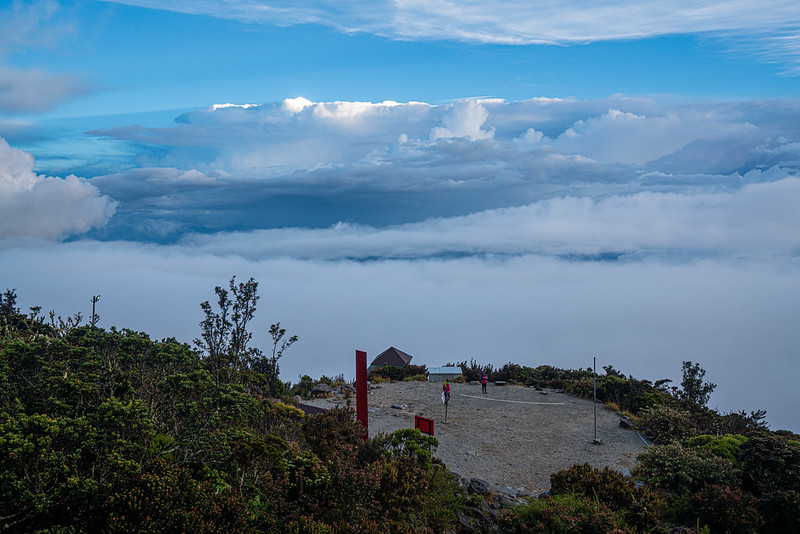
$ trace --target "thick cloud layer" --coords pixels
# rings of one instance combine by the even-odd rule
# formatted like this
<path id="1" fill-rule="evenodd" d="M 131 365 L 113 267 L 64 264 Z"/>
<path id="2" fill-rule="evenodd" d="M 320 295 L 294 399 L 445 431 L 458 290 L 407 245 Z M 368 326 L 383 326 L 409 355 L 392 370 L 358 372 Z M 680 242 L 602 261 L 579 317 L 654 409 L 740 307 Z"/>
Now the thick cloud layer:
<path id="1" fill-rule="evenodd" d="M 651 255 L 733 256 L 750 257 L 796 257 L 800 251 L 800 214 L 800 179 L 789 178 L 776 182 L 749 185 L 737 191 L 713 194 L 640 193 L 597 200 L 571 197 L 547 200 L 520 207 L 485 211 L 467 216 L 429 220 L 386 228 L 341 224 L 325 229 L 280 229 L 206 235 L 188 235 L 180 243 L 220 255 L 232 254 L 252 258 L 285 257 L 319 259 L 410 258 L 461 255 L 509 255 L 530 254 L 570 257 L 637 259 Z"/>
<path id="2" fill-rule="evenodd" d="M 498 365 L 511 361 L 533 366 L 546 364 L 585 369 L 596 356 L 599 366 L 610 365 L 641 378 L 680 380 L 681 360 L 698 361 L 719 386 L 710 403 L 724 411 L 766 409 L 772 426 L 798 431 L 796 377 L 800 371 L 800 332 L 795 322 L 800 313 L 800 266 L 796 259 L 746 260 L 734 257 L 682 261 L 672 256 L 628 263 L 567 261 L 530 255 L 510 258 L 353 262 L 322 262 L 291 259 L 251 260 L 235 255 L 211 255 L 199 247 L 159 246 L 85 241 L 7 250 L 0 253 L 0 268 L 5 284 L 17 288 L 21 306 L 41 305 L 63 314 L 91 311 L 90 296 L 100 294 L 100 326 L 114 325 L 146 331 L 156 338 L 174 336 L 187 342 L 199 335 L 200 303 L 213 297 L 213 286 L 225 284 L 232 274 L 258 279 L 261 298 L 256 315 L 254 342 L 263 348 L 268 344 L 267 326 L 277 321 L 301 339 L 281 361 L 282 378 L 295 382 L 300 374 L 354 376 L 354 349 L 362 349 L 374 356 L 392 344 L 415 356 L 415 362 L 434 366 L 473 358 Z"/>
<path id="3" fill-rule="evenodd" d="M 4 239 L 18 237 L 38 237 L 53 239 L 86 232 L 96 226 L 104 224 L 113 214 L 116 204 L 108 197 L 99 193 L 95 187 L 85 180 L 72 175 L 64 179 L 38 175 L 33 172 L 34 160 L 29 153 L 10 147 L 4 139 L 0 138 L 0 247 Z"/>
<path id="4" fill-rule="evenodd" d="M 530 221 L 542 222 L 543 211 L 558 211 L 571 226 L 617 210 L 627 215 L 608 216 L 619 228 L 629 223 L 650 229 L 632 213 L 651 214 L 651 221 L 680 220 L 662 243 L 656 237 L 610 240 L 590 247 L 586 237 L 564 248 L 564 254 L 671 248 L 682 238 L 689 250 L 742 250 L 753 240 L 745 230 L 740 245 L 692 245 L 701 238 L 676 228 L 690 229 L 701 223 L 692 213 L 717 219 L 707 221 L 710 227 L 738 228 L 732 204 L 756 198 L 758 188 L 737 194 L 742 187 L 761 182 L 776 182 L 796 176 L 800 159 L 800 108 L 796 101 L 674 103 L 617 97 L 594 101 L 539 99 L 517 102 L 471 99 L 450 104 L 337 102 L 314 103 L 300 97 L 266 105 L 221 105 L 179 116 L 171 128 L 120 127 L 93 133 L 135 145 L 140 169 L 94 178 L 92 183 L 122 204 L 106 236 L 136 235 L 140 239 L 173 240 L 188 232 L 247 231 L 287 227 L 326 228 L 345 222 L 321 235 L 326 238 L 359 232 L 365 244 L 370 230 L 352 228 L 408 225 L 397 230 L 398 236 L 416 234 L 416 222 L 489 212 L 452 223 L 478 227 L 488 218 L 524 229 Z M 539 228 L 513 247 L 437 241 L 428 253 L 468 253 L 475 249 L 501 253 L 549 251 L 549 232 Z M 742 221 L 762 216 L 763 210 L 744 210 Z M 794 181 L 781 185 L 792 199 Z M 360 251 L 345 247 L 360 258 L 367 246 Z M 380 254 L 393 254 L 383 246 Z"/>

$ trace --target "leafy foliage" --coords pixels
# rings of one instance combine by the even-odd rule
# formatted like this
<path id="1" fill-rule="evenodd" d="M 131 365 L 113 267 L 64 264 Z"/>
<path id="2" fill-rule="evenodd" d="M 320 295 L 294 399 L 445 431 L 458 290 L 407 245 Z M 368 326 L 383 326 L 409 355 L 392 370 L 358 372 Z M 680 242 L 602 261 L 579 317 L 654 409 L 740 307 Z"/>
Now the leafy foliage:
<path id="1" fill-rule="evenodd" d="M 529 501 L 529 503 L 504 512 L 500 517 L 500 525 L 503 532 L 517 534 L 539 533 L 560 534 L 625 534 L 633 531 L 622 523 L 610 508 L 601 502 L 571 494 L 564 494 Z"/>
<path id="2" fill-rule="evenodd" d="M 216 288 L 216 307 L 203 303 L 205 315 L 196 349 L 170 338 L 157 341 L 142 332 L 82 326 L 79 314 L 65 321 L 51 312 L 49 324 L 38 307 L 22 314 L 13 289 L 0 294 L 0 530 L 21 532 L 464 532 L 459 517 L 470 514 L 477 497 L 466 497 L 454 477 L 434 455 L 438 440 L 409 429 L 365 441 L 350 409 L 338 409 L 314 416 L 269 397 L 286 391 L 277 377 L 279 359 L 296 340 L 276 323 L 269 330 L 272 346 L 266 358 L 254 347 L 248 326 L 258 300 L 255 280 L 237 284 L 232 277 L 227 289 Z M 502 512 L 498 521 L 503 532 L 659 532 L 678 524 L 719 532 L 800 532 L 800 437 L 788 432 L 768 432 L 762 412 L 720 414 L 703 406 L 703 395 L 711 392 L 698 365 L 691 364 L 682 391 L 665 389 L 666 381 L 635 380 L 608 365 L 597 379 L 598 397 L 636 415 L 658 444 L 641 455 L 634 474 L 645 487 L 611 470 L 579 465 L 552 475 L 553 495 Z M 536 387 L 561 388 L 580 396 L 592 395 L 593 373 L 589 370 L 563 370 L 548 366 L 532 368 L 509 363 L 496 370 L 473 361 L 460 364 L 466 378 L 486 370 L 492 380 L 506 380 Z M 290 393 L 306 394 L 315 382 L 305 375 Z M 410 366 L 403 371 L 409 377 L 427 370 Z M 320 380 L 334 385 L 342 378 Z"/>
<path id="3" fill-rule="evenodd" d="M 681 389 L 679 392 L 679 397 L 694 407 L 705 407 L 708 402 L 710 395 L 716 388 L 716 384 L 703 381 L 706 371 L 701 368 L 699 364 L 688 361 L 682 362 L 682 376 Z"/>
<path id="4" fill-rule="evenodd" d="M 634 482 L 623 475 L 607 467 L 601 470 L 593 468 L 588 464 L 576 465 L 570 468 L 551 475 L 551 492 L 555 495 L 575 495 L 602 503 L 618 513 L 624 523 L 638 532 L 648 532 L 658 525 L 658 514 L 662 505 L 659 498 L 656 494 L 644 487 L 638 487 Z"/>
<path id="5" fill-rule="evenodd" d="M 638 462 L 633 473 L 638 478 L 655 487 L 679 493 L 686 491 L 692 492 L 700 489 L 707 484 L 722 484 L 733 485 L 737 484 L 738 472 L 734 469 L 731 461 L 713 454 L 708 449 L 683 447 L 678 441 L 666 445 L 650 447 L 638 457 Z"/>
<path id="6" fill-rule="evenodd" d="M 718 436 L 702 435 L 696 437 L 689 440 L 688 445 L 691 447 L 700 447 L 709 451 L 716 456 L 724 458 L 730 461 L 735 465 L 737 464 L 741 445 L 747 441 L 746 436 L 726 434 Z"/>
<path id="7" fill-rule="evenodd" d="M 235 285 L 232 278 L 228 291 L 219 289 L 220 309 L 208 308 L 203 355 L 172 338 L 154 342 L 145 333 L 85 326 L 58 331 L 41 320 L 20 314 L 13 291 L 2 294 L 2 336 L 0 340 L 0 529 L 15 532 L 430 532 L 452 529 L 464 501 L 452 475 L 431 455 L 436 443 L 426 436 L 392 435 L 364 442 L 361 438 L 362 429 L 350 410 L 333 410 L 310 418 L 292 406 L 263 397 L 254 385 L 263 373 L 254 368 L 247 325 L 255 304 L 255 282 Z M 294 342 L 276 322 L 271 365 Z"/>
<path id="8" fill-rule="evenodd" d="M 368 379 L 373 381 L 376 376 L 395 381 L 402 381 L 409 377 L 414 377 L 418 375 L 423 375 L 427 376 L 428 370 L 425 365 L 409 365 L 403 366 L 391 366 L 385 365 L 370 372 Z"/>

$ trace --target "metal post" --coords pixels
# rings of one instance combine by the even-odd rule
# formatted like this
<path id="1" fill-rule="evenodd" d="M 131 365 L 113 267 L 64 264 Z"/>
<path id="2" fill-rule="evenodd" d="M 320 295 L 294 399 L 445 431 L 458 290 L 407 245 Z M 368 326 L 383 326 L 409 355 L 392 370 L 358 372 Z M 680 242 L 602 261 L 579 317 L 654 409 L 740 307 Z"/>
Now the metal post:
<path id="1" fill-rule="evenodd" d="M 367 362 L 366 364 L 367 355 L 365 351 L 356 350 L 356 410 L 357 420 L 364 426 L 364 433 L 361 438 L 365 441 L 368 439 L 368 406 L 367 397 L 368 393 L 367 374 Z"/>

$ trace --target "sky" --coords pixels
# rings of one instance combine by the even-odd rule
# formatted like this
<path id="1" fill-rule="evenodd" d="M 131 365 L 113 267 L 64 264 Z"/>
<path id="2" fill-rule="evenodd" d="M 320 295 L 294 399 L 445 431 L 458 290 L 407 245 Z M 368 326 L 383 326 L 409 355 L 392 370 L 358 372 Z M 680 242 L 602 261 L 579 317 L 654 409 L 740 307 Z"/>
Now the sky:
<path id="1" fill-rule="evenodd" d="M 0 2 L 0 289 L 14 288 L 23 308 L 39 305 L 60 315 L 91 314 L 91 296 L 99 295 L 100 323 L 190 342 L 200 334 L 201 302 L 214 299 L 214 287 L 255 277 L 261 298 L 253 325 L 255 345 L 268 348 L 268 325 L 277 322 L 300 339 L 281 360 L 282 379 L 296 382 L 301 374 L 354 377 L 354 350 L 367 350 L 369 358 L 394 345 L 430 367 L 468 360 L 577 368 L 608 365 L 638 378 L 680 380 L 681 361 L 699 362 L 717 386 L 709 404 L 723 412 L 765 409 L 770 426 L 800 432 L 796 378 L 800 373 L 800 53 L 800 14 L 795 0 L 635 1 L 570 1 L 417 2 L 206 0 L 162 1 Z"/>

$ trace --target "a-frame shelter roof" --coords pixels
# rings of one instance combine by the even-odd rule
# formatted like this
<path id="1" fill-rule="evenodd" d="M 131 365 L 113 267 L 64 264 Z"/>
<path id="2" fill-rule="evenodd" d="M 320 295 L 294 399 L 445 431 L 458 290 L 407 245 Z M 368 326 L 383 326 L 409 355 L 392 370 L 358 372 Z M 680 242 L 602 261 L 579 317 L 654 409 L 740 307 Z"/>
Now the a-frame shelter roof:
<path id="1" fill-rule="evenodd" d="M 372 362 L 370 367 L 374 367 L 386 365 L 391 366 L 404 366 L 410 364 L 413 357 L 410 355 L 394 347 L 391 347 L 379 354 Z"/>

